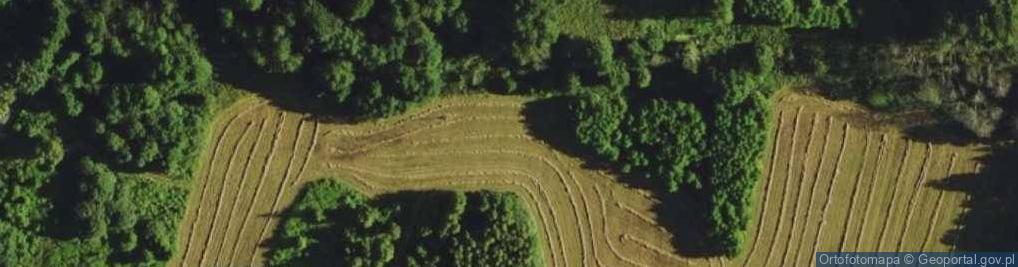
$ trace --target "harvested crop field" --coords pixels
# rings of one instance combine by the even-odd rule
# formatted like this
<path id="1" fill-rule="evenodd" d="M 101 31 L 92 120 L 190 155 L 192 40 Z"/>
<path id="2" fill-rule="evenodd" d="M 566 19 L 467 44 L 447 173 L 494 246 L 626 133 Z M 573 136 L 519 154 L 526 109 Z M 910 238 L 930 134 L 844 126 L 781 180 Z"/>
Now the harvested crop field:
<path id="1" fill-rule="evenodd" d="M 774 116 L 777 121 L 774 128 L 770 157 L 764 161 L 765 173 L 758 185 L 755 206 L 757 219 L 750 228 L 745 252 L 733 261 L 744 266 L 801 266 L 813 264 L 815 251 L 952 251 L 952 244 L 942 239 L 947 231 L 955 226 L 954 221 L 963 210 L 964 194 L 935 188 L 936 182 L 950 176 L 973 173 L 979 168 L 976 158 L 982 155 L 979 147 L 969 146 L 938 145 L 906 138 L 898 131 L 850 104 L 828 101 L 819 97 L 789 92 L 777 96 Z"/>
<path id="2" fill-rule="evenodd" d="M 906 139 L 895 130 L 877 126 L 861 116 L 863 112 L 848 105 L 796 93 L 782 93 L 777 99 L 772 151 L 763 164 L 765 172 L 757 187 L 754 219 L 742 255 L 732 260 L 684 258 L 675 254 L 671 244 L 672 235 L 663 229 L 651 209 L 657 202 L 648 192 L 619 183 L 609 174 L 583 167 L 583 161 L 566 155 L 529 134 L 521 110 L 530 97 L 475 95 L 446 97 L 404 115 L 377 121 L 349 124 L 315 120 L 306 115 L 280 110 L 257 98 L 246 98 L 218 118 L 200 171 L 195 178 L 178 241 L 180 254 L 170 262 L 170 266 L 261 266 L 265 246 L 278 222 L 277 214 L 291 204 L 304 182 L 323 177 L 342 179 L 369 195 L 406 190 L 441 189 L 488 189 L 514 192 L 526 202 L 541 239 L 547 266 L 810 266 L 815 251 L 950 251 L 952 246 L 941 239 L 962 209 L 963 194 L 931 188 L 930 184 L 949 175 L 975 172 L 977 148 L 929 144 Z"/>
<path id="3" fill-rule="evenodd" d="M 322 177 L 342 178 L 368 195 L 405 190 L 438 189 L 488 189 L 513 192 L 526 202 L 541 239 L 547 266 L 679 266 L 697 262 L 708 264 L 707 260 L 688 260 L 675 255 L 670 243 L 671 235 L 658 225 L 651 207 L 657 202 L 646 192 L 617 183 L 609 174 L 584 168 L 580 160 L 558 152 L 545 143 L 530 136 L 523 121 L 522 106 L 531 98 L 485 95 L 445 97 L 409 113 L 384 120 L 353 124 L 316 121 L 305 115 L 280 110 L 252 97 L 219 117 L 200 173 L 196 176 L 178 241 L 180 254 L 169 264 L 173 266 L 257 266 L 263 263 L 264 241 L 269 239 L 278 220 L 277 214 L 291 203 L 304 183 Z"/>

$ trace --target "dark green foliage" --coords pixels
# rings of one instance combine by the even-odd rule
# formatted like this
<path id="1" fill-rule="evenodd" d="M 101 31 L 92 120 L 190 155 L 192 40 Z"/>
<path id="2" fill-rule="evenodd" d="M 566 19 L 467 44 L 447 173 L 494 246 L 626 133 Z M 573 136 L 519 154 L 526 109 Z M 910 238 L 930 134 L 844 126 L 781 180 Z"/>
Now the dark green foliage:
<path id="1" fill-rule="evenodd" d="M 305 0 L 289 2 L 272 2 L 257 11 L 223 4 L 219 8 L 221 14 L 230 14 L 234 19 L 221 23 L 221 30 L 228 34 L 223 42 L 239 41 L 244 45 L 250 59 L 265 71 L 276 73 L 293 73 L 305 71 L 315 86 L 310 93 L 319 96 L 330 106 L 340 105 L 355 112 L 357 116 L 380 117 L 396 114 L 437 95 L 445 84 L 441 78 L 444 68 L 443 44 L 436 38 L 436 30 L 444 30 L 450 18 L 463 16 L 459 1 L 424 2 L 383 0 L 338 3 Z"/>
<path id="2" fill-rule="evenodd" d="M 754 91 L 740 103 L 731 104 L 722 102 L 716 105 L 711 126 L 712 133 L 708 139 L 709 146 L 707 160 L 707 190 L 710 194 L 709 205 L 710 209 L 709 218 L 710 226 L 706 242 L 712 249 L 730 257 L 738 255 L 752 216 L 752 202 L 755 186 L 761 173 L 761 158 L 765 149 L 770 120 L 769 101 L 761 91 Z"/>
<path id="3" fill-rule="evenodd" d="M 624 136 L 620 129 L 625 121 L 628 105 L 625 99 L 620 95 L 605 89 L 582 90 L 577 96 L 571 106 L 570 112 L 574 115 L 575 133 L 580 143 L 591 148 L 596 154 L 609 161 L 616 161 L 620 154 L 620 145 Z"/>
<path id="4" fill-rule="evenodd" d="M 449 242 L 451 260 L 447 266 L 467 267 L 472 266 L 543 266 L 543 261 L 538 246 L 536 226 L 532 222 L 524 206 L 516 196 L 510 193 L 502 193 L 487 191 L 467 193 L 467 203 L 460 218 L 452 221 L 462 225 L 457 227 L 451 227 L 452 238 Z"/>
<path id="5" fill-rule="evenodd" d="M 704 197 L 706 203 L 682 203 L 705 206 L 701 214 L 690 214 L 685 216 L 701 216 L 705 226 L 700 254 L 736 256 L 740 250 L 744 234 L 751 218 L 751 201 L 754 188 L 760 174 L 759 164 L 764 148 L 769 125 L 769 97 L 776 89 L 777 54 L 772 46 L 757 43 L 740 45 L 721 51 L 709 58 L 703 67 L 705 71 L 682 78 L 656 76 L 647 78 L 646 86 L 641 82 L 607 89 L 602 85 L 591 87 L 575 86 L 570 111 L 577 141 L 624 174 L 654 181 L 651 186 L 663 193 L 694 194 Z M 627 41 L 620 59 L 611 56 L 593 57 L 599 53 L 574 54 L 570 57 L 580 63 L 593 62 L 585 66 L 598 66 L 597 59 L 610 63 L 600 65 L 622 64 L 632 69 L 644 69 L 654 73 L 678 63 L 663 64 L 656 62 L 667 45 L 656 36 L 642 40 Z M 580 65 L 566 70 L 574 70 L 574 77 L 585 77 L 594 72 Z M 611 84 L 610 79 L 593 79 L 593 83 Z M 705 107 L 710 110 L 701 115 L 700 107 Z M 677 57 L 662 60 L 678 61 Z"/>
<path id="6" fill-rule="evenodd" d="M 77 211 L 78 219 L 86 223 L 83 235 L 88 238 L 98 240 L 105 238 L 108 234 L 107 203 L 112 203 L 115 193 L 117 178 L 107 167 L 90 159 L 86 158 L 81 161 L 81 171 L 80 175 L 83 180 L 81 184 L 80 193 L 83 199 L 79 204 Z"/>
<path id="7" fill-rule="evenodd" d="M 376 208 L 358 193 L 342 184 L 334 182 L 320 182 L 309 186 L 304 194 L 288 213 L 288 218 L 282 224 L 280 240 L 271 253 L 269 265 L 276 266 L 321 266 L 325 265 L 356 266 L 386 266 L 394 257 L 394 242 L 402 236 L 399 226 L 393 222 L 392 211 Z"/>
<path id="8" fill-rule="evenodd" d="M 39 190 L 56 170 L 57 165 L 62 161 L 65 153 L 62 144 L 61 139 L 57 137 L 53 130 L 55 119 L 50 113 L 34 113 L 21 110 L 14 119 L 11 126 L 12 134 L 20 138 L 22 142 L 31 142 L 36 145 L 25 155 L 12 158 L 6 158 L 0 162 L 0 192 L 0 220 L 14 227 L 18 227 L 28 231 L 39 231 L 38 221 L 43 219 L 49 208 L 48 200 L 41 195 Z M 8 157 L 13 155 L 3 155 Z"/>
<path id="9" fill-rule="evenodd" d="M 855 15 L 849 0 L 745 0 L 736 5 L 740 18 L 749 22 L 769 24 L 790 28 L 801 28 L 805 29 L 818 28 L 836 29 L 852 27 L 855 22 Z M 717 16 L 723 21 L 726 15 L 724 7 L 733 5 L 720 0 L 719 0 Z"/>
<path id="10" fill-rule="evenodd" d="M 62 0 L 51 1 L 18 0 L 0 6 L 0 78 L 0 144 L 11 148 L 0 153 L 0 219 L 2 266 L 96 266 L 118 264 L 147 265 L 167 261 L 175 248 L 176 228 L 187 192 L 173 188 L 162 188 L 137 181 L 138 177 L 123 179 L 122 171 L 157 171 L 184 178 L 189 176 L 203 145 L 205 125 L 211 115 L 209 104 L 217 93 L 209 90 L 213 71 L 199 49 L 195 34 L 179 13 L 175 0 L 141 2 Z M 67 230 L 68 225 L 80 225 L 81 229 Z"/>
<path id="11" fill-rule="evenodd" d="M 189 162 L 195 158 L 203 143 L 195 137 L 203 134 L 202 129 L 195 126 L 203 126 L 210 113 L 206 104 L 201 102 L 193 104 L 174 100 L 165 96 L 157 89 L 151 86 L 129 85 L 111 86 L 104 95 L 105 115 L 97 121 L 95 126 L 96 132 L 105 142 L 105 146 L 114 156 L 115 162 L 137 168 L 154 166 L 158 169 L 165 169 L 174 174 L 186 174 L 191 165 Z"/>
<path id="12" fill-rule="evenodd" d="M 706 128 L 699 112 L 694 106 L 683 102 L 655 99 L 631 113 L 624 128 L 625 136 L 622 140 L 621 147 L 623 151 L 620 161 L 624 172 L 633 172 L 648 179 L 663 179 L 668 192 L 675 192 L 682 186 L 687 185 L 697 188 L 701 187 L 700 179 L 689 167 L 701 160 Z"/>
<path id="13" fill-rule="evenodd" d="M 490 0 L 474 0 L 465 2 L 469 12 L 472 39 L 483 42 L 480 48 L 482 53 L 496 62 L 503 63 L 512 69 L 522 71 L 543 68 L 545 60 L 551 56 L 551 47 L 558 39 L 560 31 L 553 15 L 558 5 L 556 1 L 533 0 L 512 0 L 508 1 Z"/>
<path id="14" fill-rule="evenodd" d="M 816 86 L 832 97 L 853 99 L 883 111 L 929 110 L 983 138 L 1018 136 L 1018 97 L 1013 89 L 1018 60 L 1018 0 L 689 0 L 661 5 L 639 0 L 618 8 L 620 20 L 640 28 L 621 40 L 616 36 L 560 36 L 558 23 L 572 11 L 559 9 L 559 0 L 361 0 L 231 1 L 0 0 L 0 148 L 0 262 L 1 266 L 159 265 L 171 256 L 186 191 L 129 172 L 158 172 L 180 180 L 192 175 L 218 95 L 213 68 L 202 51 L 213 51 L 219 67 L 231 67 L 229 50 L 265 72 L 306 80 L 306 85 L 274 89 L 297 97 L 301 104 L 320 104 L 336 114 L 365 118 L 396 115 L 442 94 L 487 88 L 506 93 L 528 92 L 570 95 L 575 138 L 593 154 L 631 176 L 650 178 L 661 191 L 702 196 L 709 254 L 737 255 L 749 220 L 752 195 L 767 130 L 767 98 L 788 79 Z M 333 187 L 317 193 L 322 200 L 299 209 L 282 231 L 289 234 L 272 256 L 275 264 L 327 265 L 340 263 L 357 266 L 523 266 L 539 264 L 532 229 L 515 197 L 492 192 L 425 194 L 434 207 L 411 201 L 372 201 Z M 66 214 L 85 228 L 70 236 L 50 237 L 47 223 L 66 223 Z M 73 193 L 68 202 L 50 194 Z"/>
<path id="15" fill-rule="evenodd" d="M 329 178 L 308 185 L 303 194 L 287 212 L 269 253 L 271 266 L 311 265 L 376 266 L 541 266 L 543 262 L 537 247 L 536 230 L 524 207 L 513 194 L 486 191 L 474 192 L 409 192 L 383 196 L 376 200 L 369 200 L 345 185 Z"/>
<path id="16" fill-rule="evenodd" d="M 761 22 L 781 25 L 792 24 L 795 22 L 797 14 L 796 11 L 795 0 L 745 0 L 741 11 L 743 15 L 751 20 Z"/>
<path id="17" fill-rule="evenodd" d="M 517 0 L 512 2 L 513 7 L 501 12 L 509 12 L 505 16 L 511 20 L 510 34 L 511 54 L 516 66 L 525 68 L 532 67 L 539 67 L 550 55 L 550 46 L 557 41 L 559 34 L 557 23 L 553 20 L 552 13 L 556 7 L 554 1 L 534 0 Z"/>

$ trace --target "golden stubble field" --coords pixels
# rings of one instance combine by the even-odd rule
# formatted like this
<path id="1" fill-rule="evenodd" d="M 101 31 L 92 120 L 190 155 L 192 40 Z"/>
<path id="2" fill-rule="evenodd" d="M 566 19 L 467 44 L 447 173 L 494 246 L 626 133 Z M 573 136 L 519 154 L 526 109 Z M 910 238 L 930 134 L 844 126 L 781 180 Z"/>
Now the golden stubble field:
<path id="1" fill-rule="evenodd" d="M 487 189 L 513 192 L 526 202 L 541 239 L 547 266 L 681 266 L 706 260 L 690 260 L 676 256 L 670 244 L 671 235 L 657 224 L 655 215 L 649 210 L 656 203 L 649 193 L 615 182 L 609 174 L 581 167 L 582 162 L 557 151 L 529 135 L 521 113 L 523 105 L 532 98 L 506 96 L 470 95 L 445 97 L 407 114 L 383 120 L 354 124 L 332 123 L 314 120 L 306 115 L 280 110 L 255 97 L 242 100 L 220 116 L 212 133 L 201 172 L 195 177 L 187 210 L 179 231 L 177 256 L 169 262 L 171 266 L 256 266 L 263 265 L 264 241 L 270 239 L 278 220 L 276 216 L 292 202 L 304 183 L 325 177 L 343 180 L 369 195 L 405 190 L 442 189 L 480 190 Z"/>
<path id="2" fill-rule="evenodd" d="M 976 159 L 983 153 L 980 147 L 934 144 L 910 139 L 884 121 L 901 119 L 876 116 L 850 103 L 829 101 L 822 98 L 786 90 L 775 97 L 774 126 L 770 155 L 764 162 L 765 173 L 758 184 L 755 205 L 755 220 L 749 232 L 746 251 L 731 262 L 744 266 L 809 266 L 813 264 L 815 252 L 844 251 L 952 251 L 954 246 L 942 238 L 947 231 L 956 226 L 954 221 L 963 210 L 964 193 L 936 189 L 933 184 L 947 177 L 976 172 L 980 167 Z"/>
<path id="3" fill-rule="evenodd" d="M 199 173 L 194 178 L 187 208 L 178 236 L 179 249 L 169 266 L 261 266 L 266 249 L 264 245 L 279 221 L 277 215 L 292 202 L 305 182 L 326 177 L 343 180 L 369 195 L 405 190 L 446 189 L 512 191 L 526 202 L 541 239 L 547 266 L 799 266 L 811 265 L 813 251 L 852 250 L 951 250 L 940 238 L 960 211 L 961 193 L 939 191 L 925 185 L 952 174 L 974 172 L 975 148 L 940 146 L 908 141 L 892 129 L 876 128 L 858 117 L 861 111 L 846 105 L 789 92 L 776 98 L 773 154 L 763 161 L 765 172 L 757 187 L 756 217 L 751 226 L 744 254 L 732 260 L 677 257 L 671 245 L 672 235 L 659 226 L 651 209 L 657 203 L 650 193 L 618 182 L 608 173 L 583 167 L 581 160 L 565 155 L 529 134 L 521 112 L 529 97 L 482 95 L 447 96 L 406 114 L 383 120 L 354 124 L 332 123 L 276 108 L 263 99 L 248 96 L 217 117 Z"/>

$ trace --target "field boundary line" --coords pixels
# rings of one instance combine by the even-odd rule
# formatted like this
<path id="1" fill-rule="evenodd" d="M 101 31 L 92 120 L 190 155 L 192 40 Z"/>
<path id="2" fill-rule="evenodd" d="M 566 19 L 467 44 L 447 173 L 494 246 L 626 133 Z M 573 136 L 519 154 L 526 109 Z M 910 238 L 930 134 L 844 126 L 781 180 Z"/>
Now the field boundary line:
<path id="1" fill-rule="evenodd" d="M 259 244 L 264 239 L 268 231 L 268 225 L 277 217 L 278 204 L 287 188 L 285 185 L 291 176 L 294 162 L 299 153 L 298 150 L 301 138 L 303 135 L 303 129 L 306 122 L 305 118 L 301 118 L 298 124 L 295 138 L 294 139 L 291 153 L 282 178 L 279 184 L 277 193 L 270 208 L 269 213 L 264 223 L 261 228 L 260 234 L 258 240 Z M 257 255 L 259 246 L 257 244 L 252 252 L 252 254 L 249 263 L 253 262 Z"/>
<path id="2" fill-rule="evenodd" d="M 862 220 L 860 224 L 860 228 L 854 248 L 854 250 L 858 250 L 861 245 L 862 240 L 865 236 L 867 222 L 869 217 L 869 213 L 871 209 L 876 189 L 877 178 L 879 175 L 881 169 L 880 167 L 884 160 L 886 154 L 885 153 L 887 149 L 887 145 L 890 141 L 886 133 L 883 133 L 876 162 L 871 180 L 870 189 L 867 193 L 867 199 L 863 214 Z"/>
<path id="3" fill-rule="evenodd" d="M 848 238 L 852 229 L 851 224 L 855 211 L 855 205 L 858 198 L 859 188 L 865 172 L 867 164 L 867 155 L 869 154 L 871 146 L 872 132 L 866 132 L 866 143 L 864 146 L 864 150 L 860 168 L 856 176 L 855 182 L 849 204 L 848 210 L 848 214 L 845 220 L 845 229 L 842 233 L 842 236 L 838 251 L 845 251 L 845 245 L 848 241 Z"/>
<path id="4" fill-rule="evenodd" d="M 894 198 L 898 195 L 899 189 L 898 185 L 907 167 L 908 158 L 910 154 L 912 142 L 907 140 L 904 154 L 901 161 L 898 173 L 894 181 L 893 192 L 890 196 L 892 201 L 889 201 L 886 211 L 887 215 L 884 222 L 881 232 L 877 241 L 877 251 L 881 251 L 883 247 L 884 239 L 886 235 L 887 229 L 891 221 L 892 215 L 893 217 L 892 211 L 897 198 Z"/>
<path id="5" fill-rule="evenodd" d="M 251 198 L 250 204 L 242 221 L 240 228 L 237 233 L 238 238 L 231 250 L 231 257 L 229 262 L 232 264 L 236 264 L 237 250 L 239 248 L 240 240 L 246 227 L 248 222 L 262 188 L 270 166 L 274 157 L 279 144 L 279 137 L 281 134 L 283 125 L 285 124 L 286 116 L 287 112 L 279 112 L 279 121 L 277 122 L 276 129 L 273 133 L 273 138 L 272 145 L 267 153 L 265 164 L 262 169 L 258 184 L 254 193 Z"/>
<path id="6" fill-rule="evenodd" d="M 772 257 L 776 250 L 774 247 L 775 241 L 780 234 L 781 227 L 784 223 L 784 219 L 787 209 L 787 202 L 790 195 L 789 187 L 791 186 L 792 168 L 795 161 L 797 140 L 799 128 L 801 120 L 801 115 L 804 107 L 800 106 L 794 118 L 795 123 L 792 138 L 792 143 L 790 147 L 791 151 L 789 154 L 790 158 L 786 166 L 786 176 L 785 185 L 782 191 L 782 199 L 778 216 L 778 222 L 775 226 L 775 231 L 770 241 L 770 249 L 763 265 L 768 265 Z"/>
<path id="7" fill-rule="evenodd" d="M 800 251 L 804 249 L 805 241 L 806 231 L 812 217 L 814 200 L 816 197 L 817 186 L 819 185 L 819 181 L 823 178 L 822 175 L 823 167 L 827 160 L 826 155 L 828 151 L 831 134 L 830 134 L 833 129 L 834 124 L 833 117 L 828 117 L 827 122 L 827 127 L 821 154 L 819 163 L 814 177 L 807 209 L 807 215 L 805 219 L 805 223 L 800 234 L 800 241 L 796 248 L 794 265 L 799 266 Z"/>
<path id="8" fill-rule="evenodd" d="M 202 185 L 201 193 L 198 200 L 197 205 L 193 214 L 194 220 L 191 224 L 189 233 L 185 243 L 184 252 L 181 256 L 181 266 L 186 265 L 186 261 L 190 252 L 191 246 L 195 233 L 195 229 L 198 223 L 202 208 L 202 204 L 208 191 L 208 181 L 215 170 L 215 160 L 219 154 L 224 140 L 227 133 L 237 119 L 245 115 L 252 110 L 253 110 L 261 105 L 254 105 L 234 115 L 224 126 L 222 131 L 221 131 L 212 154 L 208 160 L 209 164 L 206 172 L 205 179 L 201 181 Z"/>
<path id="9" fill-rule="evenodd" d="M 229 215 L 226 228 L 224 234 L 223 244 L 219 248 L 217 251 L 217 255 L 222 256 L 223 252 L 223 247 L 225 247 L 229 238 L 229 234 L 232 227 L 233 218 L 239 202 L 237 199 L 241 196 L 241 193 L 247 180 L 246 178 L 250 172 L 252 160 L 258 147 L 262 140 L 261 136 L 264 132 L 265 127 L 270 117 L 265 117 L 260 124 L 258 133 L 257 133 L 255 141 L 252 145 L 248 153 L 243 173 L 241 175 L 241 183 L 238 187 L 238 190 L 232 206 L 229 210 Z M 222 257 L 218 257 L 213 266 L 221 266 L 219 263 Z M 241 238 L 238 236 L 237 241 Z"/>
<path id="10" fill-rule="evenodd" d="M 201 255 L 199 259 L 199 266 L 205 266 L 205 261 L 210 244 L 211 245 L 218 221 L 220 217 L 219 212 L 222 206 L 223 201 L 227 186 L 226 183 L 229 179 L 234 164 L 241 147 L 243 146 L 243 142 L 247 139 L 248 133 L 252 127 L 253 123 L 249 121 L 242 132 L 229 158 L 223 178 L 220 183 L 221 187 L 218 194 L 217 202 L 212 214 L 212 221 L 209 227 L 209 231 L 207 235 L 205 244 L 201 251 Z M 211 181 L 206 181 L 207 185 Z"/>
<path id="11" fill-rule="evenodd" d="M 800 176 L 799 185 L 795 195 L 792 211 L 792 219 L 789 228 L 788 237 L 788 241 L 782 254 L 781 266 L 785 266 L 786 261 L 790 254 L 790 248 L 793 247 L 793 243 L 796 225 L 798 211 L 800 207 L 799 203 L 802 196 L 802 192 L 806 184 L 805 180 L 807 177 L 807 171 L 810 152 L 814 143 L 813 137 L 816 131 L 820 116 L 819 112 L 814 114 L 810 133 L 807 137 L 807 145 L 803 155 L 804 157 L 800 170 Z M 828 137 L 830 134 L 830 130 L 824 134 Z"/>
<path id="12" fill-rule="evenodd" d="M 940 211 L 943 205 L 945 190 L 939 190 L 939 192 L 935 208 L 930 220 L 929 228 L 922 244 L 920 251 L 928 251 L 927 249 L 928 245 L 939 222 L 938 220 Z M 956 161 L 958 156 L 957 152 L 952 153 L 950 164 L 948 168 L 947 175 L 945 178 L 949 179 L 954 173 L 954 169 L 956 165 Z"/>
<path id="13" fill-rule="evenodd" d="M 827 222 L 826 216 L 829 209 L 837 179 L 840 173 L 840 166 L 842 162 L 844 153 L 850 133 L 851 128 L 849 124 L 845 122 L 844 126 L 844 130 L 842 142 L 832 175 L 831 184 L 828 189 L 828 194 L 821 216 L 821 220 L 819 224 L 817 233 L 814 239 L 813 247 L 813 251 L 810 262 L 815 262 L 816 252 L 818 251 L 821 240 L 823 229 Z"/>
<path id="14" fill-rule="evenodd" d="M 750 248 L 750 250 L 742 264 L 742 266 L 746 266 L 750 261 L 755 253 L 762 233 L 763 223 L 768 210 L 769 199 L 771 195 L 775 169 L 778 158 L 780 145 L 781 135 L 785 119 L 784 112 L 786 111 L 780 110 L 778 116 L 779 117 L 771 155 L 771 160 L 769 168 L 766 187 L 764 189 L 764 197 L 762 202 L 761 213 L 756 225 L 756 233 L 753 238 L 753 243 Z"/>
<path id="15" fill-rule="evenodd" d="M 927 143 L 927 152 L 926 157 L 924 160 L 923 168 L 919 178 L 914 186 L 914 193 L 912 194 L 907 207 L 908 211 L 905 219 L 903 228 L 897 244 L 896 252 L 900 252 L 903 245 L 903 243 L 911 224 L 911 220 L 914 214 L 916 202 L 922 195 L 922 185 L 925 184 L 931 163 L 934 159 L 933 157 L 935 153 L 933 145 L 931 143 Z"/>

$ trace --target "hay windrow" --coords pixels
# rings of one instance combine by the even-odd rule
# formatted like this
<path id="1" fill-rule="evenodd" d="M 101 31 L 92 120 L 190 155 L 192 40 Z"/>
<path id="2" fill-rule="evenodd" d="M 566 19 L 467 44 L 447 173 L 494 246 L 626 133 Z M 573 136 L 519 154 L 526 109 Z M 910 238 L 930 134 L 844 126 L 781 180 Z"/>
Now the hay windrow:
<path id="1" fill-rule="evenodd" d="M 885 220 L 881 231 L 877 241 L 877 251 L 882 251 L 885 237 L 891 221 L 891 217 L 894 215 L 892 211 L 899 192 L 899 185 L 902 175 L 903 177 L 908 164 L 906 164 L 910 155 L 912 142 L 907 142 L 904 153 L 899 166 L 899 171 L 894 181 L 893 190 L 892 188 L 893 193 L 890 195 L 891 199 L 888 203 L 885 214 L 888 215 L 883 219 Z"/>
<path id="2" fill-rule="evenodd" d="M 867 222 L 869 217 L 869 213 L 873 204 L 876 190 L 877 179 L 879 175 L 880 167 L 884 160 L 885 154 L 889 141 L 887 134 L 883 134 L 873 175 L 871 180 L 870 189 L 867 193 L 867 198 L 866 205 L 863 212 L 863 216 L 858 236 L 853 250 L 858 250 L 861 245 L 862 241 L 865 236 Z"/>
<path id="3" fill-rule="evenodd" d="M 914 186 L 914 191 L 907 207 L 907 214 L 904 221 L 904 226 L 902 229 L 895 252 L 901 252 L 901 249 L 904 244 L 905 237 L 910 227 L 912 218 L 915 212 L 916 204 L 922 193 L 922 186 L 926 183 L 927 177 L 931 163 L 934 159 L 934 149 L 933 144 L 927 143 L 927 151 L 922 170 L 919 178 Z"/>
<path id="4" fill-rule="evenodd" d="M 928 248 L 930 242 L 933 238 L 933 234 L 935 230 L 939 223 L 939 214 L 943 206 L 945 190 L 939 190 L 935 208 L 933 210 L 927 232 L 920 248 L 920 251 L 929 251 Z M 954 167 L 955 169 L 958 153 L 952 153 L 946 177 L 952 177 L 954 174 Z"/>
<path id="5" fill-rule="evenodd" d="M 804 107 L 799 107 L 794 118 L 794 130 L 792 136 L 792 143 L 790 147 L 792 151 L 790 158 L 786 166 L 786 177 L 783 189 L 783 195 L 780 207 L 778 222 L 775 226 L 770 245 L 768 246 L 770 249 L 764 262 L 763 261 L 764 266 L 769 264 L 773 255 L 776 251 L 775 246 L 775 242 L 780 234 L 781 228 L 784 223 L 787 206 L 787 202 L 790 196 L 790 191 L 789 189 L 792 185 L 792 167 L 796 157 L 797 153 L 795 150 L 798 139 L 798 134 L 801 116 Z"/>
<path id="6" fill-rule="evenodd" d="M 202 184 L 199 197 L 195 205 L 196 207 L 191 218 L 193 220 L 189 227 L 189 233 L 184 246 L 184 251 L 181 257 L 181 263 L 185 263 L 192 247 L 192 242 L 197 232 L 195 231 L 203 206 L 201 205 L 208 193 L 208 183 L 215 169 L 216 158 L 218 158 L 227 133 L 237 119 L 245 115 L 259 106 L 260 105 L 254 105 L 232 116 L 222 129 L 214 147 L 212 150 L 213 152 L 208 161 L 205 178 L 201 181 L 196 181 Z"/>
<path id="7" fill-rule="evenodd" d="M 262 140 L 262 136 L 270 117 L 264 117 L 259 125 L 259 129 L 254 142 L 247 153 L 246 161 L 241 178 L 241 182 L 238 188 L 237 194 L 233 200 L 233 204 L 227 212 L 229 216 L 227 222 L 226 229 L 224 229 L 224 238 L 222 243 L 217 250 L 214 266 L 220 266 L 220 260 L 224 258 L 223 249 L 228 243 L 232 227 L 234 226 L 233 222 L 234 216 L 240 202 L 238 199 L 248 179 L 245 178 L 250 174 L 252 160 L 256 150 L 260 145 Z M 236 240 L 239 240 L 239 235 Z"/>
<path id="8" fill-rule="evenodd" d="M 848 123 L 845 123 L 843 137 L 841 145 L 836 161 L 834 171 L 828 191 L 824 207 L 821 214 L 821 220 L 814 240 L 810 263 L 811 262 L 815 262 L 816 253 L 819 249 L 823 235 L 820 234 L 824 232 L 824 227 L 827 223 L 827 216 L 833 197 L 832 197 L 835 190 L 838 175 L 840 172 L 840 166 L 842 162 L 844 153 L 846 149 L 847 143 L 851 128 Z"/>
<path id="9" fill-rule="evenodd" d="M 795 235 L 796 221 L 798 217 L 799 205 L 803 190 L 806 184 L 805 180 L 807 176 L 807 171 L 808 161 L 810 158 L 810 154 L 809 154 L 814 143 L 813 137 L 816 131 L 820 115 L 819 113 L 814 113 L 810 134 L 807 137 L 807 145 L 804 154 L 804 159 L 802 163 L 800 173 L 799 186 L 796 192 L 791 215 L 792 219 L 789 226 L 788 239 L 790 242 L 785 245 L 785 250 L 782 255 L 781 266 L 785 266 L 787 258 L 791 255 L 790 248 L 793 247 Z M 829 130 L 825 135 L 829 136 L 830 132 Z M 820 155 L 821 159 L 824 155 Z"/>
<path id="10" fill-rule="evenodd" d="M 805 223 L 800 234 L 800 239 L 802 239 L 806 236 L 806 231 L 811 220 L 814 203 L 813 199 L 816 198 L 817 187 L 822 176 L 823 167 L 827 159 L 826 154 L 827 154 L 832 130 L 834 125 L 833 121 L 833 117 L 828 117 L 827 122 L 827 127 L 823 145 L 820 154 L 820 159 L 814 176 L 809 200 L 807 210 L 807 215 L 805 219 Z M 800 252 L 803 248 L 806 242 L 800 240 L 799 244 L 796 249 L 794 262 L 795 266 L 799 266 L 799 260 Z"/>
<path id="11" fill-rule="evenodd" d="M 234 264 L 238 264 L 235 260 L 237 256 L 237 252 L 241 243 L 240 239 L 250 220 L 255 206 L 255 202 L 260 194 L 273 159 L 278 148 L 283 125 L 284 125 L 286 118 L 286 112 L 279 112 L 278 120 L 275 131 L 273 133 L 272 145 L 266 156 L 265 164 L 263 167 L 258 179 L 258 184 L 254 193 L 249 201 L 251 204 L 246 211 L 237 233 L 238 239 L 231 250 L 231 257 L 229 263 Z"/>
<path id="12" fill-rule="evenodd" d="M 842 237 L 840 242 L 838 251 L 845 251 L 845 245 L 848 241 L 848 237 L 852 229 L 851 225 L 855 209 L 854 209 L 859 192 L 859 188 L 866 169 L 867 163 L 865 156 L 869 154 L 870 148 L 871 134 L 867 132 L 866 139 L 866 144 L 864 148 L 864 157 L 861 164 L 862 164 L 855 178 L 855 183 L 852 190 L 852 196 L 849 202 L 848 215 L 845 220 L 845 229 L 842 233 Z"/>
<path id="13" fill-rule="evenodd" d="M 233 168 L 234 163 L 244 142 L 248 136 L 247 134 L 252 127 L 252 122 L 248 122 L 245 127 L 229 158 L 225 172 L 220 184 L 220 189 L 217 195 L 216 205 L 212 213 L 212 221 L 205 239 L 206 239 L 205 245 L 202 247 L 201 254 L 199 258 L 199 266 L 205 266 L 205 263 L 207 252 L 212 244 L 213 238 L 219 218 L 221 217 L 219 211 L 222 206 L 225 193 L 227 187 L 226 183 L 229 179 L 230 173 Z"/>

